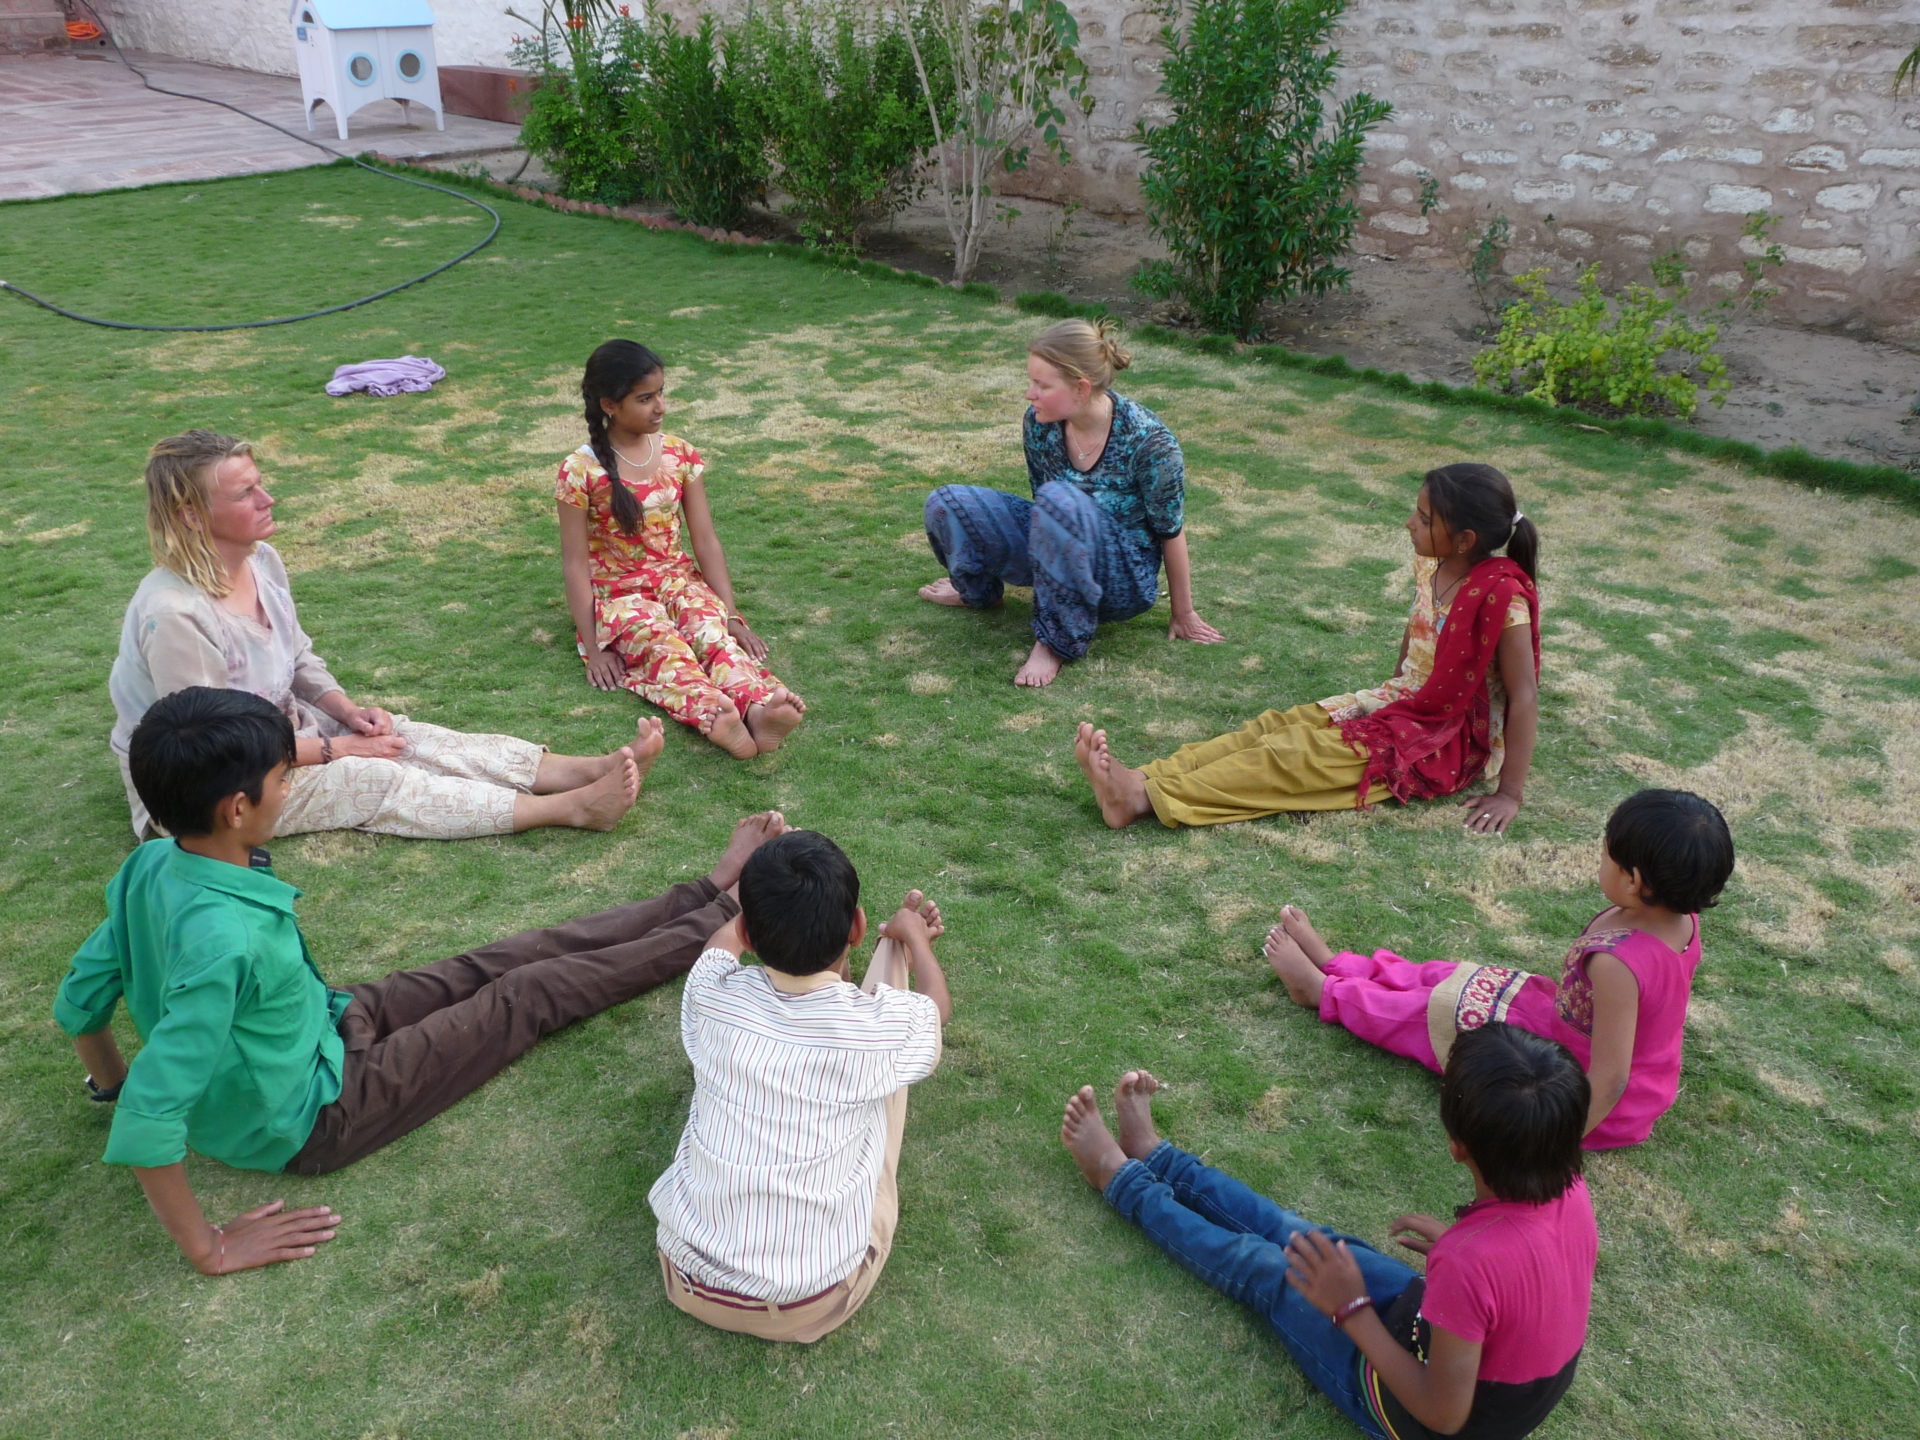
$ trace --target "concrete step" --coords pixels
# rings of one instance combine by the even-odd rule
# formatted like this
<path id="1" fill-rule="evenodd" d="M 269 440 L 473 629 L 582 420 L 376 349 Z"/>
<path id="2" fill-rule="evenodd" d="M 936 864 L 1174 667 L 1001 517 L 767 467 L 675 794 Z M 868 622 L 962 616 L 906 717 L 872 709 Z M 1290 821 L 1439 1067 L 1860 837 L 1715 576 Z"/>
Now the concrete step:
<path id="1" fill-rule="evenodd" d="M 48 0 L 0 0 L 0 53 L 33 53 L 66 48 L 69 44 L 64 11 L 48 5 Z"/>

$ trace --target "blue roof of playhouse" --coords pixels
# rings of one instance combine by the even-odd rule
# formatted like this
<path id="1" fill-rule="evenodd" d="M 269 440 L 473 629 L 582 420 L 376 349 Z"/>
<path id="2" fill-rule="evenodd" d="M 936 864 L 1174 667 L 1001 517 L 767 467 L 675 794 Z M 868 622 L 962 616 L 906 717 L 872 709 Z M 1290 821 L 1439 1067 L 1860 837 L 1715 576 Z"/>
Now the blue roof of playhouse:
<path id="1" fill-rule="evenodd" d="M 431 26 L 435 18 L 426 0 L 295 0 L 290 7 L 290 18 L 297 20 L 302 11 L 311 13 L 317 22 L 334 30 Z"/>

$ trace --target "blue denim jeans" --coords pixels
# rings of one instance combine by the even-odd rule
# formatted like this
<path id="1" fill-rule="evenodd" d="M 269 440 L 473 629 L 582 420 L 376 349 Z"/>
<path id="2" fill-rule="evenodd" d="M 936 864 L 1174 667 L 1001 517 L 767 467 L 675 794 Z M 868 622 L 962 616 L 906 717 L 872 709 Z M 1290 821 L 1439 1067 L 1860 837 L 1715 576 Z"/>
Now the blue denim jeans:
<path id="1" fill-rule="evenodd" d="M 1288 1282 L 1287 1241 L 1297 1232 L 1312 1228 L 1347 1242 L 1376 1307 L 1388 1306 L 1416 1275 L 1411 1268 L 1353 1237 L 1318 1227 L 1164 1140 L 1144 1161 L 1129 1160 L 1111 1179 L 1104 1196 L 1121 1215 L 1139 1226 L 1175 1262 L 1222 1293 L 1251 1307 L 1265 1317 L 1307 1377 L 1370 1438 L 1386 1439 L 1361 1396 L 1358 1348 Z"/>
<path id="2" fill-rule="evenodd" d="M 1161 555 L 1158 545 L 1117 525 L 1088 494 L 1063 481 L 1042 485 L 1034 502 L 986 487 L 951 485 L 934 490 L 925 504 L 925 525 L 930 545 L 967 607 L 984 609 L 1000 600 L 1005 583 L 1034 587 L 1034 635 L 1065 660 L 1084 657 L 1099 623 L 1129 619 L 1151 609 L 1157 600 Z"/>

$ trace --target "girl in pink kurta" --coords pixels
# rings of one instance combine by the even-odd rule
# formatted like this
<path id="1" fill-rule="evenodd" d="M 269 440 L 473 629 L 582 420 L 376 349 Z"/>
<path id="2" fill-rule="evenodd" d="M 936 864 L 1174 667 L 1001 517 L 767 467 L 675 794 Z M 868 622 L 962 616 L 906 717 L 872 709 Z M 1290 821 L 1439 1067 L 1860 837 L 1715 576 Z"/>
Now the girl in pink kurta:
<path id="1" fill-rule="evenodd" d="M 738 759 L 774 750 L 800 721 L 806 706 L 762 665 L 768 648 L 739 615 L 703 485 L 704 463 L 692 445 L 664 433 L 664 365 L 653 352 L 629 340 L 601 345 L 588 360 L 582 386 L 589 441 L 563 460 L 555 486 L 566 593 L 590 683 L 601 689 L 626 688 L 652 701 Z M 683 522 L 693 555 L 682 547 Z"/>
<path id="2" fill-rule="evenodd" d="M 1684 1025 L 1693 977 L 1701 956 L 1699 911 L 1713 906 L 1734 865 L 1733 846 L 1724 819 L 1714 805 L 1686 791 L 1647 790 L 1624 801 L 1608 820 L 1598 882 L 1611 905 L 1588 925 L 1566 955 L 1558 981 L 1510 967 L 1451 961 L 1413 962 L 1385 949 L 1368 955 L 1331 951 L 1296 907 L 1288 906 L 1267 939 L 1266 955 L 1293 998 L 1363 1039 L 1441 1072 L 1456 1035 L 1494 1021 L 1513 1024 L 1565 1045 L 1589 1073 L 1593 1095 L 1583 1145 L 1592 1150 L 1640 1143 L 1678 1095 Z"/>

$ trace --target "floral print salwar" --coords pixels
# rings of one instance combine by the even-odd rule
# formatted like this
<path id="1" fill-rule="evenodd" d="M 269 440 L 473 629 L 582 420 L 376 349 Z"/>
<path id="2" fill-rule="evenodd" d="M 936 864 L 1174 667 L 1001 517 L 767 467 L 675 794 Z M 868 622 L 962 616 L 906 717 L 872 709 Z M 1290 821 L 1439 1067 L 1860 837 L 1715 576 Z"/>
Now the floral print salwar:
<path id="1" fill-rule="evenodd" d="M 626 664 L 622 685 L 704 735 L 729 713 L 743 717 L 750 706 L 767 700 L 780 682 L 750 657 L 726 629 L 732 615 L 682 546 L 680 505 L 686 482 L 701 478 L 705 468 L 698 452 L 681 439 L 662 435 L 659 460 L 652 474 L 638 481 L 620 478 L 641 508 L 641 520 L 633 536 L 623 533 L 613 515 L 609 477 L 589 446 L 582 446 L 563 461 L 556 483 L 556 500 L 586 512 L 590 574 L 599 648 L 612 649 Z M 582 637 L 575 638 L 584 663 L 589 653 Z"/>

